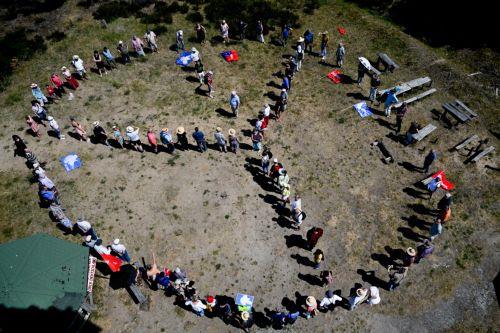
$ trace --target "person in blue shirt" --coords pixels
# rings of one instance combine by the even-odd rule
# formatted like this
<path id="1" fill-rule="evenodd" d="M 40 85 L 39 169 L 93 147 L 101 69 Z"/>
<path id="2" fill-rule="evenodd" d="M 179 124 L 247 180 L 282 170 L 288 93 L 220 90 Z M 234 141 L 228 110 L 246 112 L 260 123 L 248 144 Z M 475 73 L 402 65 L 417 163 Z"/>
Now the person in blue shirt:
<path id="1" fill-rule="evenodd" d="M 285 24 L 282 29 L 282 37 L 283 47 L 285 47 L 287 43 L 289 36 L 290 38 L 290 34 L 292 30 L 292 29 L 290 24 Z"/>
<path id="2" fill-rule="evenodd" d="M 432 179 L 427 185 L 427 189 L 429 194 L 429 200 L 431 199 L 433 194 L 442 186 L 441 178 L 440 176 L 436 176 L 438 177 Z"/>
<path id="3" fill-rule="evenodd" d="M 392 105 L 398 103 L 398 99 L 396 96 L 396 94 L 398 90 L 397 88 L 394 88 L 387 93 L 387 97 L 385 101 L 385 115 L 388 117 L 390 117 Z"/>
<path id="4" fill-rule="evenodd" d="M 107 66 L 112 68 L 116 68 L 116 63 L 114 57 L 109 49 L 110 48 L 104 47 L 102 53 L 102 54 L 104 57 Z"/>
<path id="5" fill-rule="evenodd" d="M 282 85 L 282 89 L 284 89 L 288 92 L 291 88 L 291 81 L 289 77 L 290 76 L 284 76 L 283 79 Z"/>
<path id="6" fill-rule="evenodd" d="M 48 102 L 48 100 L 36 83 L 32 83 L 31 86 L 32 94 L 34 97 L 43 108 L 43 106 L 45 105 L 43 104 Z"/>
<path id="7" fill-rule="evenodd" d="M 200 131 L 198 127 L 195 127 L 195 131 L 193 132 L 192 136 L 196 142 L 199 149 L 201 153 L 207 151 L 207 145 L 204 134 L 202 131 Z"/>
<path id="8" fill-rule="evenodd" d="M 238 117 L 240 104 L 240 99 L 236 91 L 233 90 L 231 93 L 230 99 L 229 100 L 230 106 L 234 116 L 237 117 Z"/>
<path id="9" fill-rule="evenodd" d="M 431 149 L 429 153 L 426 155 L 422 169 L 424 173 L 428 173 L 429 172 L 429 168 L 432 164 L 437 158 L 437 155 L 434 149 Z"/>
<path id="10" fill-rule="evenodd" d="M 314 38 L 314 33 L 309 29 L 308 28 L 304 34 L 304 40 L 305 44 L 304 51 L 309 53 L 310 54 L 312 53 L 312 49 Z"/>
<path id="11" fill-rule="evenodd" d="M 163 145 L 166 146 L 169 153 L 173 153 L 175 150 L 175 145 L 174 145 L 172 140 L 172 136 L 168 128 L 162 128 L 162 129 L 160 132 L 160 139 Z"/>

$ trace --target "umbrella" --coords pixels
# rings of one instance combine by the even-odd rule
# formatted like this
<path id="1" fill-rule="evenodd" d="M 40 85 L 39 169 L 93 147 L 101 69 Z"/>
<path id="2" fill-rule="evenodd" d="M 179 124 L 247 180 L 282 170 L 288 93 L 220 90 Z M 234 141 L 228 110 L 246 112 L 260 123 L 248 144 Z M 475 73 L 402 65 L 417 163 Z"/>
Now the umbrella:
<path id="1" fill-rule="evenodd" d="M 363 66 L 368 70 L 371 70 L 372 67 L 370 63 L 367 59 L 363 57 L 359 57 L 358 59 Z"/>

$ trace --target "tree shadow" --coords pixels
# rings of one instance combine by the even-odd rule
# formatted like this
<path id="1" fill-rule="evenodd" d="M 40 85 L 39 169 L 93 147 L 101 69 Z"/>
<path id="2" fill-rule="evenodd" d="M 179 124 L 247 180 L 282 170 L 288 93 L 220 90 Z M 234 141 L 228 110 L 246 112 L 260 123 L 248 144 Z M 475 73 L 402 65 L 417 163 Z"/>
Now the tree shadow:
<path id="1" fill-rule="evenodd" d="M 289 235 L 285 235 L 284 237 L 286 241 L 286 246 L 289 248 L 296 247 L 307 250 L 308 249 L 307 245 L 307 240 L 302 237 L 301 235 L 295 234 L 291 234 Z"/>
<path id="2" fill-rule="evenodd" d="M 314 267 L 314 262 L 312 261 L 307 257 L 303 256 L 299 254 L 292 254 L 290 257 L 293 259 L 295 259 L 299 265 Z"/>
<path id="3" fill-rule="evenodd" d="M 423 241 L 426 237 L 423 236 L 415 232 L 411 229 L 406 227 L 399 227 L 397 230 L 406 238 L 414 241 L 419 242 Z"/>
<path id="4" fill-rule="evenodd" d="M 224 117 L 230 118 L 234 118 L 234 114 L 233 113 L 226 110 L 222 108 L 218 108 L 214 111 L 217 113 L 221 116 Z"/>
<path id="5" fill-rule="evenodd" d="M 322 279 L 315 275 L 310 274 L 306 274 L 298 273 L 298 278 L 314 286 L 323 286 L 323 284 Z"/>
<path id="6" fill-rule="evenodd" d="M 389 291 L 388 284 L 386 281 L 379 278 L 375 275 L 375 271 L 366 271 L 362 269 L 358 269 L 356 273 L 360 274 L 363 281 L 369 283 L 370 285 L 378 287 Z"/>

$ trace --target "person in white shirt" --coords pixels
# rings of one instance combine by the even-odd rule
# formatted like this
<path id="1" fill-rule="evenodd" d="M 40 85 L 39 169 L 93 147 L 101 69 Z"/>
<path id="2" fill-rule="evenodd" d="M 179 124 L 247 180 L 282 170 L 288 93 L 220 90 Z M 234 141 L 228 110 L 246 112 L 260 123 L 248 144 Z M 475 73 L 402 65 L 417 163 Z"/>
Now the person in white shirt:
<path id="1" fill-rule="evenodd" d="M 156 35 L 152 30 L 148 29 L 144 36 L 144 37 L 148 43 L 149 48 L 154 52 L 158 52 L 158 48 L 156 39 Z"/>
<path id="2" fill-rule="evenodd" d="M 122 244 L 121 244 L 119 239 L 115 239 L 110 247 L 111 247 L 111 250 L 117 254 L 119 258 L 127 262 L 129 262 L 132 260 L 131 259 L 127 251 L 125 246 Z"/>
<path id="3" fill-rule="evenodd" d="M 296 51 L 297 69 L 296 67 L 297 72 L 300 71 L 304 57 L 304 50 L 302 44 L 304 42 L 304 38 L 302 37 L 300 37 L 297 44 Z"/>
<path id="4" fill-rule="evenodd" d="M 179 50 L 185 50 L 184 38 L 183 37 L 183 32 L 182 30 L 178 30 L 176 33 L 176 40 L 177 48 L 177 52 L 178 54 Z"/>
<path id="5" fill-rule="evenodd" d="M 339 296 L 334 294 L 332 290 L 328 290 L 325 294 L 325 296 L 321 302 L 320 301 L 319 308 L 322 309 L 327 309 L 331 306 L 329 305 L 333 305 L 338 301 L 342 301 L 342 297 Z"/>
<path id="6" fill-rule="evenodd" d="M 49 122 L 49 124 L 52 129 L 55 133 L 58 138 L 58 139 L 62 140 L 65 139 L 65 136 L 61 134 L 61 130 L 59 125 L 55 119 L 51 116 L 48 116 L 47 119 Z"/>
<path id="7" fill-rule="evenodd" d="M 90 223 L 87 221 L 83 220 L 83 218 L 78 218 L 76 223 L 75 225 L 83 235 L 87 236 L 90 235 L 94 240 L 98 239 L 98 238 Z"/>
<path id="8" fill-rule="evenodd" d="M 194 47 L 191 50 L 191 57 L 193 62 L 198 62 L 200 59 L 200 55 L 198 50 Z"/>
<path id="9" fill-rule="evenodd" d="M 87 76 L 83 61 L 78 55 L 74 55 L 73 58 L 72 62 L 71 62 L 82 79 L 88 79 Z"/>
<path id="10" fill-rule="evenodd" d="M 368 294 L 368 290 L 365 288 L 360 288 L 356 290 L 356 294 L 349 299 L 350 309 L 350 310 L 354 310 L 357 306 L 361 304 L 365 301 L 366 301 Z"/>
<path id="11" fill-rule="evenodd" d="M 34 163 L 33 166 L 33 171 L 36 176 L 40 178 L 46 176 L 46 174 L 45 170 L 41 167 L 39 163 Z"/>
<path id="12" fill-rule="evenodd" d="M 84 237 L 85 242 L 84 242 L 87 247 L 92 248 L 100 255 L 105 254 L 110 254 L 111 251 L 106 247 L 102 245 L 102 240 L 98 239 L 92 239 L 92 235 L 89 235 Z"/>
<path id="13" fill-rule="evenodd" d="M 38 180 L 40 184 L 41 185 L 45 187 L 50 190 L 54 189 L 55 187 L 55 185 L 51 179 L 49 179 L 45 174 L 42 176 L 40 176 Z"/>
<path id="14" fill-rule="evenodd" d="M 369 289 L 369 294 L 367 302 L 368 304 L 373 305 L 379 304 L 381 301 L 381 299 L 379 293 L 379 288 L 374 286 L 371 286 Z"/>
<path id="15" fill-rule="evenodd" d="M 186 301 L 185 304 L 185 305 L 189 305 L 191 306 L 193 311 L 199 316 L 201 317 L 204 316 L 204 311 L 207 307 L 202 301 L 196 298 L 195 299 Z"/>

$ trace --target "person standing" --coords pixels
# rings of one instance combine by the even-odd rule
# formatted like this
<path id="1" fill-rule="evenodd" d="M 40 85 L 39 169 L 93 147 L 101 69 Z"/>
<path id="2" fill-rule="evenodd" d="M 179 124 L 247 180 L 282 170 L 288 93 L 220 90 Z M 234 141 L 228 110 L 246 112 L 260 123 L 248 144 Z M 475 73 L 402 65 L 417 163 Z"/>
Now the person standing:
<path id="1" fill-rule="evenodd" d="M 309 230 L 308 231 L 306 235 L 307 243 L 307 247 L 310 251 L 311 250 L 317 245 L 317 243 L 322 236 L 323 234 L 323 230 L 322 228 L 314 227 Z"/>
<path id="2" fill-rule="evenodd" d="M 91 225 L 88 221 L 81 219 L 83 218 L 78 218 L 77 221 L 74 226 L 77 230 L 78 231 L 85 236 L 90 235 L 92 240 L 96 240 L 99 238 L 98 237 Z"/>
<path id="3" fill-rule="evenodd" d="M 325 259 L 323 251 L 320 249 L 316 249 L 316 250 L 314 253 L 313 259 L 314 265 L 314 269 L 319 269 L 322 261 L 326 260 Z"/>
<path id="4" fill-rule="evenodd" d="M 283 168 L 279 170 L 278 182 L 277 182 L 280 192 L 282 191 L 285 186 L 289 184 L 289 177 L 286 170 Z"/>
<path id="5" fill-rule="evenodd" d="M 287 23 L 282 28 L 282 41 L 283 47 L 286 47 L 288 39 L 290 36 L 292 30 L 291 25 Z"/>
<path id="6" fill-rule="evenodd" d="M 415 262 L 417 253 L 415 249 L 411 247 L 408 247 L 406 251 L 403 260 L 403 266 L 408 267 L 409 267 Z"/>
<path id="7" fill-rule="evenodd" d="M 153 129 L 151 128 L 149 128 L 147 134 L 148 141 L 154 153 L 157 154 L 158 152 L 158 145 L 155 133 Z"/>
<path id="8" fill-rule="evenodd" d="M 304 33 L 304 35 L 303 36 L 305 45 L 304 46 L 304 50 L 305 52 L 309 52 L 309 54 L 313 54 L 312 53 L 314 38 L 314 33 L 309 29 L 307 29 Z"/>
<path id="9" fill-rule="evenodd" d="M 172 136 L 168 128 L 164 127 L 166 128 L 162 128 L 160 132 L 160 139 L 162 143 L 167 149 L 167 150 L 169 153 L 173 153 L 175 150 L 175 146 L 173 143 Z"/>
<path id="10" fill-rule="evenodd" d="M 381 84 L 381 81 L 378 75 L 374 73 L 370 81 L 370 86 L 369 99 L 371 102 L 372 103 L 375 101 L 378 90 Z"/>
<path id="11" fill-rule="evenodd" d="M 396 112 L 396 132 L 394 133 L 398 134 L 401 130 L 402 123 L 403 119 L 408 111 L 408 107 L 406 102 L 403 102 L 401 106 L 401 107 L 398 108 Z"/>
<path id="12" fill-rule="evenodd" d="M 42 125 L 45 126 L 44 121 L 47 121 L 47 110 L 37 101 L 33 100 L 31 103 L 31 108 L 33 112 L 36 116 Z"/>
<path id="13" fill-rule="evenodd" d="M 178 54 L 180 50 L 185 51 L 185 46 L 183 34 L 183 30 L 178 30 L 176 33 L 176 50 Z"/>
<path id="14" fill-rule="evenodd" d="M 261 155 L 261 162 L 262 172 L 266 175 L 270 174 L 269 173 L 270 160 L 271 160 L 273 155 L 270 149 L 266 146 L 265 146 L 263 151 Z M 276 161 L 277 163 L 277 158 Z"/>
<path id="15" fill-rule="evenodd" d="M 335 294 L 334 293 L 332 290 L 327 290 L 325 294 L 325 296 L 322 300 L 319 305 L 319 309 L 327 310 L 338 301 L 342 301 L 342 297 L 339 296 Z"/>
<path id="16" fill-rule="evenodd" d="M 38 124 L 30 115 L 26 116 L 26 123 L 30 129 L 33 135 L 37 137 L 41 137 L 40 129 L 39 128 Z"/>
<path id="17" fill-rule="evenodd" d="M 241 41 L 245 39 L 246 30 L 248 26 L 248 24 L 242 20 L 239 20 L 238 29 L 239 27 L 240 39 Z"/>
<path id="18" fill-rule="evenodd" d="M 198 43 L 202 44 L 202 46 L 205 42 L 206 38 L 206 28 L 202 25 L 200 23 L 196 23 L 195 30 L 197 38 Z"/>
<path id="19" fill-rule="evenodd" d="M 409 268 L 407 267 L 394 267 L 393 265 L 389 265 L 387 269 L 388 270 L 389 278 L 388 287 L 389 291 L 392 291 L 397 288 L 406 277 Z"/>
<path id="20" fill-rule="evenodd" d="M 281 88 L 286 90 L 284 91 L 288 92 L 291 88 L 291 78 L 288 76 L 284 76 L 283 79 Z"/>
<path id="21" fill-rule="evenodd" d="M 263 129 L 267 128 L 270 116 L 271 109 L 269 105 L 270 104 L 265 104 L 263 110 L 262 109 L 263 118 L 263 122 L 262 127 Z"/>
<path id="22" fill-rule="evenodd" d="M 63 66 L 62 68 L 61 66 L 61 71 L 65 79 L 67 84 L 72 88 L 70 89 L 76 90 L 79 86 L 79 85 L 78 81 L 74 78 L 72 74 L 67 67 Z"/>
<path id="23" fill-rule="evenodd" d="M 182 151 L 188 150 L 189 146 L 186 132 L 185 131 L 184 127 L 181 126 L 176 129 L 177 141 L 177 143 Z"/>
<path id="24" fill-rule="evenodd" d="M 306 299 L 305 304 L 306 302 L 306 314 L 305 312 L 306 319 L 309 319 L 317 314 L 317 302 L 314 296 L 308 296 Z"/>
<path id="25" fill-rule="evenodd" d="M 420 129 L 420 125 L 419 124 L 415 122 L 411 122 L 409 129 L 407 130 L 405 144 L 408 145 L 414 142 L 414 135 L 418 133 Z"/>
<path id="26" fill-rule="evenodd" d="M 229 101 L 232 112 L 234 116 L 234 117 L 238 117 L 240 104 L 240 99 L 236 91 L 232 90 L 231 95 Z"/>
<path id="27" fill-rule="evenodd" d="M 53 73 L 50 78 L 50 82 L 56 87 L 56 95 L 57 93 L 60 98 L 64 92 L 65 94 L 64 84 L 61 78 L 57 74 Z"/>
<path id="28" fill-rule="evenodd" d="M 251 138 L 253 146 L 253 150 L 259 152 L 261 152 L 260 151 L 262 147 L 262 141 L 263 137 L 261 133 L 257 130 L 254 130 L 251 136 Z"/>
<path id="29" fill-rule="evenodd" d="M 47 119 L 49 123 L 50 128 L 51 127 L 55 134 L 58 139 L 63 140 L 65 139 L 65 136 L 61 134 L 61 130 L 59 125 L 55 119 L 51 116 L 48 116 Z"/>
<path id="30" fill-rule="evenodd" d="M 14 156 L 18 156 L 25 157 L 25 151 L 28 149 L 26 144 L 22 138 L 17 135 L 12 135 L 12 139 L 15 145 Z"/>
<path id="31" fill-rule="evenodd" d="M 230 151 L 236 154 L 238 149 L 239 149 L 239 141 L 236 135 L 236 131 L 233 129 L 229 129 L 228 133 L 229 135 Z"/>
<path id="32" fill-rule="evenodd" d="M 202 131 L 200 131 L 198 127 L 195 127 L 195 129 L 192 135 L 192 136 L 196 142 L 199 150 L 202 153 L 206 151 L 207 151 L 207 146 L 204 134 Z"/>
<path id="33" fill-rule="evenodd" d="M 348 310 L 353 310 L 359 305 L 366 301 L 368 294 L 368 290 L 365 288 L 359 288 L 356 290 L 356 294 L 349 299 L 350 309 Z"/>
<path id="34" fill-rule="evenodd" d="M 277 104 L 275 108 L 275 116 L 277 121 L 280 121 L 281 113 L 285 111 L 287 106 L 288 97 L 288 93 L 286 89 L 282 89 L 278 101 L 277 99 Z"/>
<path id="35" fill-rule="evenodd" d="M 144 38 L 148 44 L 149 49 L 150 48 L 152 52 L 158 52 L 157 37 L 155 33 L 151 30 L 149 29 L 148 28 L 144 36 Z"/>
<path id="36" fill-rule="evenodd" d="M 36 83 L 32 83 L 31 86 L 31 91 L 33 96 L 43 108 L 44 104 L 48 102 L 48 100 Z"/>
<path id="37" fill-rule="evenodd" d="M 417 248 L 417 253 L 415 263 L 418 263 L 423 259 L 429 256 L 433 253 L 434 249 L 434 245 L 432 245 L 429 239 L 425 239 L 422 244 L 418 245 Z"/>
<path id="38" fill-rule="evenodd" d="M 430 240 L 432 241 L 442 234 L 443 229 L 442 224 L 442 220 L 438 218 L 434 222 L 431 226 L 430 231 L 429 229 L 430 235 Z"/>
<path id="39" fill-rule="evenodd" d="M 333 282 L 333 272 L 330 270 L 325 270 L 320 273 L 320 277 L 322 281 L 323 287 L 326 286 L 331 285 Z"/>
<path id="40" fill-rule="evenodd" d="M 214 134 L 214 137 L 217 143 L 218 147 L 221 152 L 227 153 L 227 149 L 226 144 L 227 146 L 226 140 L 221 128 L 217 126 L 216 131 Z"/>
<path id="41" fill-rule="evenodd" d="M 199 61 L 195 62 L 195 70 L 197 74 L 200 84 L 199 88 L 200 87 L 203 85 L 205 73 L 204 71 L 204 67 L 200 59 Z"/>
<path id="42" fill-rule="evenodd" d="M 368 71 L 364 64 L 360 61 L 358 63 L 358 75 L 357 82 L 358 86 L 360 86 L 362 82 L 365 75 Z"/>
<path id="43" fill-rule="evenodd" d="M 431 166 L 437 158 L 437 155 L 434 149 L 431 149 L 424 159 L 424 163 L 422 169 L 424 174 L 429 172 L 430 165 Z"/>
<path id="44" fill-rule="evenodd" d="M 375 286 L 371 286 L 368 291 L 368 296 L 367 303 L 371 305 L 375 305 L 380 303 L 381 301 L 380 295 L 379 288 Z"/>
<path id="45" fill-rule="evenodd" d="M 429 196 L 429 200 L 431 199 L 433 195 L 442 185 L 441 177 L 440 176 L 436 176 L 438 177 L 432 179 L 427 185 L 427 188 Z"/>
<path id="46" fill-rule="evenodd" d="M 279 163 L 277 158 L 274 158 L 273 163 L 271 167 L 269 173 L 269 177 L 274 180 L 273 181 L 277 180 L 277 179 L 279 175 L 279 169 L 280 171 L 283 167 L 284 166 L 280 163 Z"/>
<path id="47" fill-rule="evenodd" d="M 207 85 L 208 89 L 208 95 L 210 98 L 214 98 L 213 94 L 213 73 L 212 71 L 208 71 L 204 77 L 204 83 Z"/>
<path id="48" fill-rule="evenodd" d="M 305 53 L 303 46 L 304 38 L 302 37 L 300 37 L 297 44 L 296 49 L 297 68 L 297 72 L 300 71 L 304 57 L 304 51 Z"/>
<path id="49" fill-rule="evenodd" d="M 220 24 L 220 33 L 223 40 L 223 43 L 229 43 L 229 27 L 225 20 L 222 20 Z"/>
<path id="50" fill-rule="evenodd" d="M 131 61 L 128 49 L 128 47 L 124 42 L 120 40 L 118 43 L 117 50 L 119 51 L 121 58 L 123 64 L 130 63 Z"/>
<path id="51" fill-rule="evenodd" d="M 144 44 L 142 40 L 138 37 L 134 35 L 132 38 L 131 44 L 135 51 L 138 57 L 144 57 L 145 55 L 144 49 Z"/>
<path id="52" fill-rule="evenodd" d="M 204 310 L 208 308 L 207 307 L 198 297 L 193 297 L 193 299 L 191 300 L 187 300 L 185 303 L 185 305 L 190 305 L 194 313 L 199 316 L 202 317 L 204 316 Z"/>
<path id="53" fill-rule="evenodd" d="M 337 67 L 342 68 L 346 51 L 344 45 L 340 42 L 339 41 L 336 51 L 336 59 Z"/>
<path id="54" fill-rule="evenodd" d="M 396 95 L 397 91 L 397 88 L 393 88 L 395 89 L 391 89 L 387 94 L 387 96 L 385 102 L 385 113 L 386 117 L 390 117 L 391 111 L 393 104 L 397 104 L 399 101 Z M 366 68 L 362 65 L 360 61 L 360 66 L 363 66 L 363 68 Z"/>
<path id="55" fill-rule="evenodd" d="M 79 140 L 83 141 L 90 142 L 90 140 L 87 135 L 87 133 L 84 127 L 78 122 L 75 119 L 71 117 L 70 119 L 71 125 L 73 128 L 73 129 Z"/>
<path id="56" fill-rule="evenodd" d="M 129 125 L 126 129 L 126 135 L 129 142 L 132 147 L 133 148 L 138 151 L 142 153 L 144 152 L 144 151 L 141 140 L 140 139 L 139 132 L 139 128 L 135 128 Z"/>
<path id="57" fill-rule="evenodd" d="M 101 143 L 107 146 L 109 146 L 109 144 L 107 134 L 103 127 L 101 126 L 99 121 L 95 121 L 94 123 L 93 121 L 93 129 L 94 139 L 99 143 Z"/>
<path id="58" fill-rule="evenodd" d="M 264 27 L 261 20 L 258 20 L 256 25 L 256 29 L 257 39 L 260 43 L 264 44 L 265 43 L 264 34 Z"/>
<path id="59" fill-rule="evenodd" d="M 108 74 L 106 70 L 104 62 L 101 56 L 97 50 L 94 50 L 93 56 L 93 60 L 99 73 L 100 77 L 102 77 L 102 76 L 103 71 L 106 76 Z"/>
<path id="60" fill-rule="evenodd" d="M 290 201 L 290 197 L 291 193 L 290 185 L 289 183 L 285 183 L 281 192 L 281 206 L 282 208 L 286 208 L 287 203 L 291 202 Z"/>
<path id="61" fill-rule="evenodd" d="M 327 48 L 329 41 L 328 31 L 325 31 L 321 33 L 320 32 L 321 38 L 320 48 L 321 62 L 324 63 L 326 62 L 327 54 Z"/>
<path id="62" fill-rule="evenodd" d="M 73 65 L 77 72 L 80 77 L 85 80 L 88 80 L 87 73 L 83 60 L 77 55 L 74 55 L 72 60 L 71 63 Z"/>
<path id="63" fill-rule="evenodd" d="M 131 259 L 126 248 L 123 244 L 121 244 L 119 239 L 114 239 L 113 244 L 110 245 L 112 251 L 117 254 L 120 259 L 129 263 L 131 262 Z"/>

